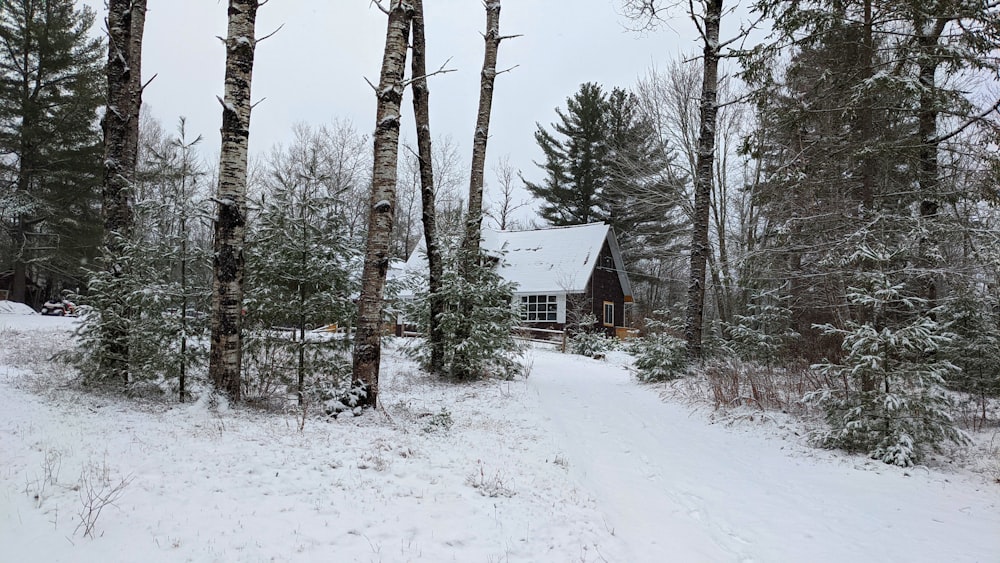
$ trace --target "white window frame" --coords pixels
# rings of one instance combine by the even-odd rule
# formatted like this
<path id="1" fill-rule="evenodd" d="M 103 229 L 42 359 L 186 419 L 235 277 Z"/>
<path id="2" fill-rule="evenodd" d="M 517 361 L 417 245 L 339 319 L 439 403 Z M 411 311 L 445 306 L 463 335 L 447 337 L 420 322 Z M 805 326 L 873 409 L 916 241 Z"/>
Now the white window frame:
<path id="1" fill-rule="evenodd" d="M 556 294 L 527 294 L 520 295 L 517 302 L 520 308 L 522 322 L 527 323 L 558 323 L 563 322 L 564 314 L 564 297 Z"/>
<path id="2" fill-rule="evenodd" d="M 606 327 L 611 327 L 615 326 L 615 306 L 614 302 L 608 301 L 603 301 L 603 325 Z M 609 320 L 609 309 L 610 311 L 610 323 Z"/>

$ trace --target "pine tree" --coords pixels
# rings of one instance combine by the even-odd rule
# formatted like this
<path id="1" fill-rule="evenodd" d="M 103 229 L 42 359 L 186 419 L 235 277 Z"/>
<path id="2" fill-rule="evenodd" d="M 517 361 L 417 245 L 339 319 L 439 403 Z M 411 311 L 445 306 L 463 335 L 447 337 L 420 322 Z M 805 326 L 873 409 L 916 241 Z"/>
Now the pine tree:
<path id="1" fill-rule="evenodd" d="M 847 262 L 858 269 L 857 284 L 848 289 L 848 301 L 863 321 L 848 321 L 843 329 L 829 324 L 822 326 L 824 332 L 843 338 L 843 356 L 839 361 L 822 363 L 815 366 L 827 379 L 828 387 L 807 395 L 805 399 L 824 408 L 829 429 L 819 434 L 822 445 L 863 453 L 890 464 L 910 467 L 946 441 L 962 443 L 967 439 L 954 425 L 950 412 L 951 404 L 943 388 L 946 378 L 959 369 L 940 355 L 954 337 L 925 308 L 926 300 L 914 294 L 899 278 L 898 265 L 906 260 L 907 251 L 878 242 L 876 230 L 861 232 L 853 241 L 858 249 Z"/>
<path id="2" fill-rule="evenodd" d="M 758 290 L 753 293 L 747 306 L 745 315 L 735 315 L 733 324 L 727 328 L 735 350 L 743 359 L 756 361 L 772 366 L 786 356 L 789 343 L 800 336 L 791 328 L 792 312 L 788 305 L 789 298 L 786 286 L 770 290 Z"/>
<path id="3" fill-rule="evenodd" d="M 818 0 L 798 3 L 759 1 L 757 8 L 776 18 L 779 44 L 764 44 L 745 59 L 745 78 L 757 88 L 760 112 L 753 156 L 761 162 L 762 181 L 754 187 L 754 203 L 758 206 L 766 228 L 759 239 L 763 268 L 755 275 L 790 282 L 795 329 L 813 344 L 806 352 L 823 353 L 837 340 L 832 334 L 820 335 L 811 326 L 837 322 L 838 312 L 853 311 L 845 302 L 843 288 L 853 273 L 843 269 L 843 260 L 857 249 L 843 242 L 884 218 L 881 244 L 901 248 L 903 237 L 916 236 L 919 244 L 910 264 L 909 283 L 922 285 L 929 310 L 945 297 L 942 281 L 948 247 L 962 247 L 966 232 L 943 202 L 959 203 L 967 197 L 978 198 L 976 182 L 968 182 L 968 174 L 983 164 L 960 153 L 970 153 L 961 133 L 979 120 L 970 98 L 953 84 L 953 77 L 997 64 L 980 49 L 996 44 L 995 10 L 982 10 L 964 2 L 830 2 Z M 781 53 L 791 55 L 788 65 L 779 64 Z M 945 48 L 939 41 L 952 42 L 956 48 Z"/>
<path id="4" fill-rule="evenodd" d="M 0 227 L 4 231 L 0 246 L 0 259 L 13 273 L 9 299 L 27 303 L 26 280 L 29 272 L 48 281 L 50 291 L 60 286 L 79 287 L 83 281 L 82 268 L 95 257 L 101 236 L 97 187 L 100 170 L 100 137 L 95 127 L 95 118 L 101 103 L 103 43 L 89 35 L 96 15 L 89 7 L 76 8 L 72 0 L 10 0 L 0 4 L 0 153 L 10 156 L 0 160 Z"/>
<path id="5" fill-rule="evenodd" d="M 355 290 L 350 274 L 357 262 L 357 251 L 346 244 L 344 218 L 337 212 L 338 192 L 330 190 L 330 177 L 325 170 L 321 143 L 306 130 L 299 130 L 296 140 L 288 150 L 273 154 L 265 190 L 261 197 L 248 241 L 246 311 L 247 339 L 247 356 L 255 356 L 264 346 L 282 352 L 291 360 L 287 387 L 295 389 L 300 405 L 305 405 L 311 390 L 326 389 L 318 398 L 326 400 L 338 395 L 349 383 L 347 354 L 328 340 L 312 338 L 307 331 L 325 325 L 340 324 L 348 335 L 354 318 L 351 297 Z M 274 335 L 274 327 L 293 329 L 291 334 Z"/>
<path id="6" fill-rule="evenodd" d="M 440 374 L 458 380 L 473 380 L 489 377 L 512 378 L 519 372 L 521 348 L 512 335 L 514 328 L 520 324 L 520 312 L 513 306 L 514 286 L 503 280 L 491 267 L 479 266 L 462 273 L 462 265 L 467 261 L 456 239 L 453 244 L 443 245 L 443 275 L 439 294 L 445 306 L 438 319 L 442 338 L 444 355 Z M 418 286 L 415 297 L 407 308 L 406 317 L 415 321 L 422 331 L 427 329 L 430 312 L 430 297 L 426 288 Z M 416 354 L 422 365 L 429 368 L 432 350 L 428 341 L 423 340 L 418 343 Z"/>
<path id="7" fill-rule="evenodd" d="M 538 164 L 545 172 L 545 179 L 540 183 L 526 181 L 525 186 L 534 196 L 544 202 L 539 211 L 541 217 L 554 226 L 584 224 L 605 219 L 608 214 L 605 202 L 605 190 L 609 182 L 609 137 L 607 113 L 607 98 L 601 87 L 594 83 L 583 83 L 578 92 L 566 100 L 566 110 L 555 109 L 560 121 L 552 124 L 552 133 L 539 124 L 534 137 L 546 160 Z"/>
<path id="8" fill-rule="evenodd" d="M 119 277 L 104 269 L 92 271 L 87 293 L 76 298 L 85 312 L 79 331 L 80 343 L 76 358 L 87 383 L 100 384 L 117 381 L 116 374 L 101 369 L 100 356 L 104 342 L 103 335 L 108 326 L 128 327 L 124 349 L 128 350 L 127 365 L 132 390 L 138 382 L 173 392 L 182 403 L 190 396 L 192 377 L 207 360 L 205 309 L 207 305 L 211 274 L 210 243 L 205 219 L 208 213 L 203 171 L 195 153 L 201 137 L 191 140 L 186 137 L 185 124 L 181 118 L 176 137 L 163 138 L 153 135 L 138 164 L 136 199 L 131 207 L 136 227 L 130 237 L 119 239 L 119 260 L 128 275 Z M 119 317 L 117 311 L 138 311 L 127 319 Z"/>

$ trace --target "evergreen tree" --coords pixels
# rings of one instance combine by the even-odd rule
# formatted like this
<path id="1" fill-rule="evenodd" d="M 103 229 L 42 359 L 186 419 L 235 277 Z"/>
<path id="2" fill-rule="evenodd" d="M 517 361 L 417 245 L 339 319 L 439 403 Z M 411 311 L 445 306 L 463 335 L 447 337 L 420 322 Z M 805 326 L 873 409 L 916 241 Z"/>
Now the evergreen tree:
<path id="1" fill-rule="evenodd" d="M 195 151 L 202 138 L 186 139 L 185 120 L 181 118 L 177 136 L 164 139 L 153 136 L 138 164 L 136 200 L 133 209 L 136 227 L 129 238 L 120 238 L 120 259 L 129 275 L 117 276 L 105 270 L 92 271 L 87 293 L 78 297 L 85 313 L 79 332 L 81 343 L 76 358 L 88 384 L 116 381 L 116 374 L 101 369 L 99 358 L 107 352 L 101 332 L 111 326 L 121 329 L 127 326 L 127 367 L 131 383 L 152 383 L 177 395 L 181 403 L 190 396 L 192 377 L 207 359 L 205 310 L 207 306 L 211 271 L 210 243 L 206 218 L 209 212 L 204 173 Z M 136 312 L 126 320 L 116 314 L 120 310 Z"/>
<path id="2" fill-rule="evenodd" d="M 349 360 L 344 349 L 337 350 L 332 341 L 312 338 L 306 331 L 323 325 L 340 324 L 349 333 L 353 318 L 353 305 L 350 298 L 356 289 L 350 273 L 358 263 L 356 250 L 347 245 L 345 220 L 337 211 L 339 194 L 331 188 L 331 177 L 325 170 L 318 137 L 300 128 L 295 143 L 286 151 L 278 149 L 272 158 L 271 168 L 248 241 L 248 275 L 246 301 L 247 362 L 264 351 L 284 353 L 291 367 L 280 378 L 288 387 L 296 390 L 300 404 L 305 404 L 309 390 L 322 390 L 319 399 L 328 400 L 339 394 L 349 383 Z M 292 328 L 292 334 L 276 335 L 273 327 Z"/>
<path id="3" fill-rule="evenodd" d="M 787 348 L 790 342 L 800 336 L 791 329 L 791 311 L 788 307 L 788 296 L 782 292 L 787 288 L 782 287 L 771 290 L 759 290 L 754 293 L 746 307 L 746 315 L 734 315 L 734 323 L 727 328 L 736 352 L 744 359 L 758 361 L 771 366 L 787 355 Z"/>
<path id="4" fill-rule="evenodd" d="M 926 2 L 857 0 L 849 2 L 809 1 L 796 3 L 761 0 L 756 8 L 775 18 L 778 44 L 764 44 L 745 59 L 745 78 L 757 89 L 760 125 L 751 146 L 761 165 L 761 181 L 754 187 L 753 199 L 766 226 L 758 241 L 764 258 L 753 276 L 791 282 L 790 300 L 795 328 L 810 342 L 837 345 L 832 333 L 820 334 L 811 327 L 838 322 L 839 312 L 855 310 L 846 303 L 844 288 L 854 273 L 843 269 L 844 259 L 857 249 L 844 242 L 879 220 L 883 226 L 880 243 L 897 249 L 907 236 L 916 236 L 916 253 L 908 255 L 908 284 L 922 286 L 927 308 L 934 308 L 948 286 L 941 281 L 950 266 L 943 260 L 950 248 L 961 248 L 967 235 L 954 212 L 967 197 L 978 198 L 979 182 L 968 182 L 970 172 L 984 165 L 974 159 L 962 132 L 973 130 L 982 113 L 956 78 L 995 72 L 996 58 L 986 54 L 997 47 L 996 10 L 973 3 L 947 0 Z M 829 353 L 828 345 L 809 346 L 812 353 Z M 791 55 L 788 64 L 779 64 L 785 54 Z"/>
<path id="5" fill-rule="evenodd" d="M 26 302 L 26 278 L 29 272 L 47 280 L 51 290 L 63 284 L 74 288 L 82 285 L 82 269 L 96 254 L 101 232 L 97 186 L 100 173 L 100 135 L 96 128 L 97 110 L 102 103 L 102 61 L 104 50 L 101 41 L 89 36 L 96 14 L 87 6 L 77 9 L 73 0 L 13 0 L 0 2 L 0 154 L 6 155 L 0 161 L 0 225 L 5 233 L 0 244 L 2 264 L 13 271 L 10 299 Z"/>
<path id="6" fill-rule="evenodd" d="M 442 282 L 438 293 L 445 305 L 438 318 L 444 354 L 440 373 L 457 380 L 473 380 L 488 377 L 513 378 L 519 370 L 520 346 L 513 337 L 513 330 L 521 323 L 519 310 L 513 306 L 513 285 L 503 280 L 490 266 L 476 266 L 463 274 L 460 267 L 469 260 L 460 255 L 465 251 L 457 247 L 457 240 L 450 244 L 442 245 Z M 430 296 L 421 281 L 413 300 L 407 307 L 406 317 L 415 320 L 421 331 L 427 330 L 430 312 Z M 429 341 L 421 339 L 416 350 L 417 358 L 429 369 L 432 351 Z M 479 262 L 489 264 L 490 260 L 481 254 Z"/>
<path id="7" fill-rule="evenodd" d="M 857 284 L 848 289 L 848 299 L 861 321 L 848 321 L 843 329 L 828 324 L 821 327 L 825 332 L 842 338 L 843 358 L 815 366 L 827 378 L 828 386 L 805 397 L 824 408 L 829 429 L 819 435 L 822 445 L 863 453 L 889 464 L 911 466 L 946 441 L 961 443 L 967 439 L 954 425 L 950 413 L 951 405 L 943 386 L 946 378 L 959 369 L 941 356 L 941 352 L 955 337 L 924 308 L 926 300 L 913 294 L 900 279 L 898 265 L 906 260 L 906 250 L 891 248 L 878 242 L 871 231 L 859 234 L 853 241 L 858 249 L 847 261 L 858 269 Z"/>
<path id="8" fill-rule="evenodd" d="M 543 219 L 554 225 L 572 225 L 604 220 L 608 214 L 605 199 L 610 174 L 609 169 L 608 99 L 600 85 L 584 82 L 576 94 L 566 100 L 566 110 L 555 108 L 560 121 L 553 123 L 551 133 L 539 124 L 534 137 L 544 155 L 544 163 L 537 164 L 545 171 L 546 176 L 542 183 L 525 182 L 526 189 L 543 202 L 539 212 Z"/>

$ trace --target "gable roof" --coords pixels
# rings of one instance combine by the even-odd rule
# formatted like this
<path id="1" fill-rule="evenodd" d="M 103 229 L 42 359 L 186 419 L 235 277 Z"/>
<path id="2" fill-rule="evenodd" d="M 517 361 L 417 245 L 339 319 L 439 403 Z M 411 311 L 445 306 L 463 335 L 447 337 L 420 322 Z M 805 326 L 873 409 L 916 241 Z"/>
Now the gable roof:
<path id="1" fill-rule="evenodd" d="M 517 293 L 583 293 L 597 265 L 598 258 L 605 242 L 609 244 L 620 283 L 627 300 L 631 300 L 631 288 L 625 270 L 617 240 L 612 229 L 603 222 L 583 225 L 547 228 L 528 231 L 499 231 L 483 229 L 481 249 L 486 253 L 501 258 L 497 271 L 504 279 L 515 284 Z M 425 246 L 422 242 L 407 261 L 407 270 L 426 272 Z"/>

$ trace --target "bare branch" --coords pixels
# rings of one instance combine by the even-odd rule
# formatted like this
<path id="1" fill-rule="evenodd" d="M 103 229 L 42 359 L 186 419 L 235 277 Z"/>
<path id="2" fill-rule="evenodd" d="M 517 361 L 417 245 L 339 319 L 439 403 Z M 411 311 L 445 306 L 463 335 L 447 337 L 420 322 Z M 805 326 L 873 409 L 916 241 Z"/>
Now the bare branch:
<path id="1" fill-rule="evenodd" d="M 991 114 L 1000 110 L 1000 99 L 998 99 L 991 107 L 975 116 L 971 116 L 967 121 L 952 131 L 948 133 L 935 138 L 929 141 L 928 144 L 934 145 L 948 140 L 956 136 L 974 124 L 982 121 Z"/>
<path id="2" fill-rule="evenodd" d="M 279 32 L 284 26 L 286 24 L 281 24 L 279 27 L 272 32 L 260 38 L 255 41 L 255 44 L 258 44 L 263 41 L 273 36 Z"/>
<path id="3" fill-rule="evenodd" d="M 140 92 L 143 92 L 150 83 L 156 78 L 157 78 L 158 74 L 154 74 L 151 78 L 140 87 Z"/>
<path id="4" fill-rule="evenodd" d="M 445 74 L 447 73 L 454 72 L 458 69 L 446 69 L 445 67 L 451 60 L 450 56 L 441 66 L 438 70 L 421 76 L 414 77 L 402 83 L 402 87 L 404 88 L 417 81 L 423 80 L 430 77 L 441 74 Z"/>

